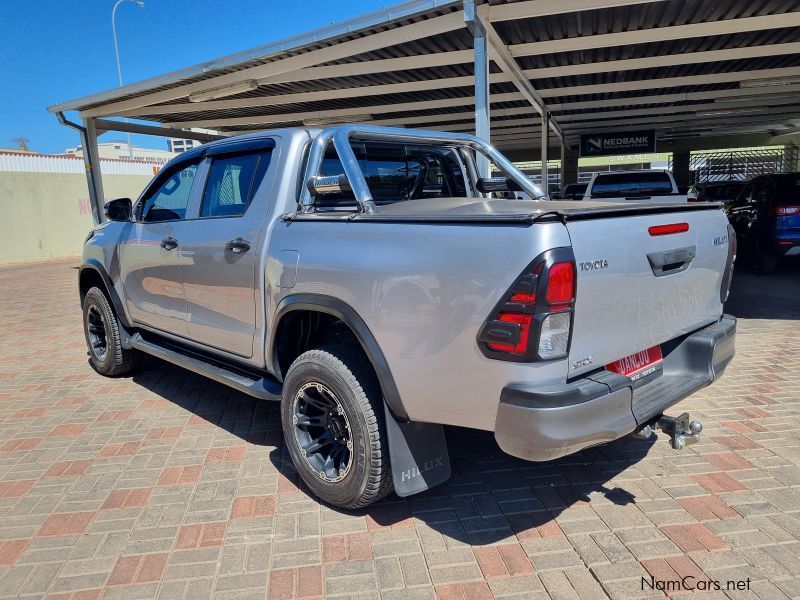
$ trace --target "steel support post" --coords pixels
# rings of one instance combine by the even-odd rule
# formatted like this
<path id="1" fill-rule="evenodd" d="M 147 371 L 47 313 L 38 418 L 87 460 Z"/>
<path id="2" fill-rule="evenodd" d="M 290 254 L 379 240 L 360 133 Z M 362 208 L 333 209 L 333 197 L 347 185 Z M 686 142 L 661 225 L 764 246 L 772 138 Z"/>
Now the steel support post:
<path id="1" fill-rule="evenodd" d="M 94 118 L 84 119 L 84 127 L 80 130 L 81 144 L 83 148 L 83 156 L 91 206 L 94 221 L 97 225 L 105 220 L 104 211 L 104 196 L 97 139 L 98 135 Z"/>
<path id="2" fill-rule="evenodd" d="M 548 194 L 548 160 L 550 117 L 549 111 L 544 110 L 542 114 L 541 160 L 541 183 L 543 192 Z"/>
<path id="3" fill-rule="evenodd" d="M 474 70 L 475 105 L 475 135 L 488 143 L 490 142 L 490 100 L 489 77 L 489 58 L 488 43 L 486 31 L 477 14 L 474 0 L 464 0 L 464 19 L 473 36 Z M 479 154 L 477 158 L 478 177 L 489 177 L 490 173 L 489 159 Z"/>

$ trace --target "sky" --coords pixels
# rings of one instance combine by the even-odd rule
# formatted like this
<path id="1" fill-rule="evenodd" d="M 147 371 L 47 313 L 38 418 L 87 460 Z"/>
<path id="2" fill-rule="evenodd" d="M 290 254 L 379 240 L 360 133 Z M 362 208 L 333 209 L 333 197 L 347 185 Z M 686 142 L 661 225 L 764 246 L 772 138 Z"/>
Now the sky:
<path id="1" fill-rule="evenodd" d="M 111 13 L 116 0 L 0 0 L 0 148 L 16 148 L 13 138 L 27 137 L 29 149 L 47 153 L 59 153 L 80 143 L 78 133 L 58 124 L 56 117 L 45 110 L 50 105 L 110 89 L 118 85 L 111 21 Z M 130 83 L 257 46 L 379 9 L 397 2 L 374 0 L 145 0 L 144 8 L 125 1 L 117 10 L 117 32 L 124 82 Z M 166 149 L 166 138 L 134 135 L 133 144 Z M 100 140 L 124 139 L 125 134 L 107 133 Z"/>

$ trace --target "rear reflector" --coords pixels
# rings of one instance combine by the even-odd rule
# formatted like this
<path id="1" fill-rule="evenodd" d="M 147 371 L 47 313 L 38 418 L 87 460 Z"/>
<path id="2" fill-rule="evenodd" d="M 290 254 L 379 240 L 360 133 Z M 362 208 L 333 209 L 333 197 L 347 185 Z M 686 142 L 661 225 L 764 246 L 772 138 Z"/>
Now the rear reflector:
<path id="1" fill-rule="evenodd" d="M 791 216 L 800 214 L 800 206 L 777 206 L 776 209 L 776 216 Z"/>
<path id="2" fill-rule="evenodd" d="M 659 236 L 685 232 L 689 230 L 689 223 L 675 223 L 649 227 L 648 231 L 651 236 Z"/>

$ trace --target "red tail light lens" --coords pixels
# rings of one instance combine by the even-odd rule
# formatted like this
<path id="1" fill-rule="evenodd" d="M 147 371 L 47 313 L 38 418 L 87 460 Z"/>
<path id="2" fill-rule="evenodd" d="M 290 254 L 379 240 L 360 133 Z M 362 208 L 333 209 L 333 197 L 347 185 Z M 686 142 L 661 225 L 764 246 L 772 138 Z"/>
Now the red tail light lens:
<path id="1" fill-rule="evenodd" d="M 800 206 L 780 206 L 776 208 L 776 216 L 791 216 L 800 214 Z"/>
<path id="2" fill-rule="evenodd" d="M 575 280 L 575 270 L 574 263 L 570 262 L 560 262 L 555 264 L 550 268 L 548 285 L 546 295 L 547 299 L 550 304 L 563 304 L 571 302 L 574 296 Z"/>
<path id="3" fill-rule="evenodd" d="M 672 224 L 668 224 L 648 227 L 648 231 L 651 236 L 658 236 L 667 235 L 685 232 L 689 230 L 689 223 L 674 223 Z"/>
<path id="4" fill-rule="evenodd" d="M 501 313 L 496 320 L 503 322 L 521 325 L 517 344 L 515 345 L 492 343 L 488 344 L 492 350 L 500 352 L 508 352 L 516 354 L 524 354 L 527 350 L 528 341 L 532 319 L 532 315 L 528 314 L 506 313 Z"/>

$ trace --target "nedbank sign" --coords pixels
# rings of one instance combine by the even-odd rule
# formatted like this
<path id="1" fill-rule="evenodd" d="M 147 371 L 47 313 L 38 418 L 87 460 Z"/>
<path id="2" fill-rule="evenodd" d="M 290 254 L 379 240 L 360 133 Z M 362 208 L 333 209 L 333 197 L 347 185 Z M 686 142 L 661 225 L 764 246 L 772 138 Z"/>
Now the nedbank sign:
<path id="1" fill-rule="evenodd" d="M 580 157 L 618 155 L 636 153 L 655 153 L 655 130 L 634 132 L 589 134 L 581 135 L 580 146 Z"/>

